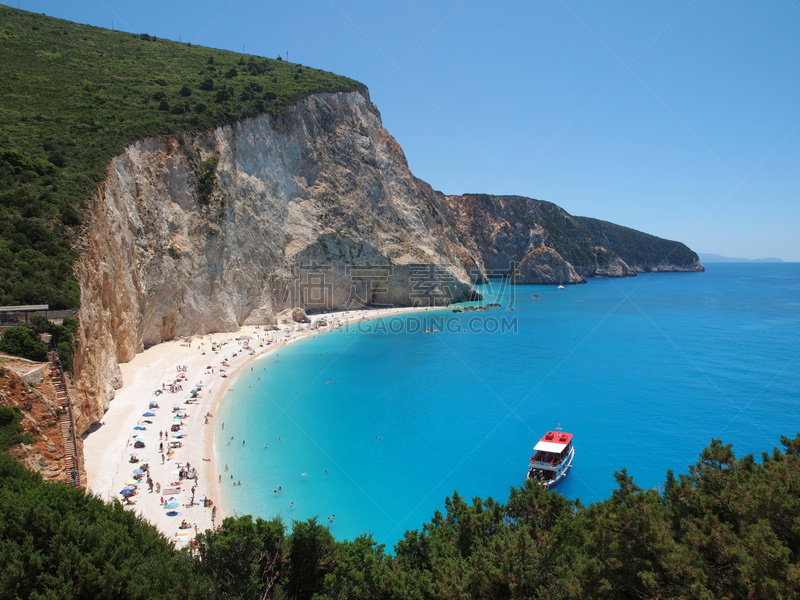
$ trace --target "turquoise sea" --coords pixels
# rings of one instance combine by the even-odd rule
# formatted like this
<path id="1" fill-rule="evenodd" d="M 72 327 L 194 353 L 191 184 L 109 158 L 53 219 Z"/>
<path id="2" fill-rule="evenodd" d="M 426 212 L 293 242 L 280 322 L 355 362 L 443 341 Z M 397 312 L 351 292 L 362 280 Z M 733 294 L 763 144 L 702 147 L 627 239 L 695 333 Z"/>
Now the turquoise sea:
<path id="1" fill-rule="evenodd" d="M 587 504 L 608 497 L 615 484 L 613 473 L 624 466 L 641 487 L 660 487 L 668 469 L 683 473 L 712 438 L 723 438 L 739 455 L 771 450 L 783 435 L 793 436 L 800 431 L 800 264 L 708 264 L 706 273 L 648 274 L 626 279 L 597 279 L 561 290 L 551 286 L 482 287 L 488 298 L 498 297 L 503 309 L 457 314 L 442 309 L 370 322 L 360 327 L 307 338 L 260 360 L 234 383 L 218 413 L 217 459 L 230 467 L 223 480 L 227 503 L 239 513 L 268 517 L 279 514 L 287 521 L 318 516 L 322 524 L 335 514 L 330 530 L 339 539 L 351 539 L 366 530 L 390 549 L 407 529 L 419 529 L 456 489 L 461 496 L 507 500 L 509 488 L 523 484 L 532 447 L 546 431 L 559 425 L 575 435 L 576 457 L 571 474 L 557 491 Z M 243 485 L 229 486 L 232 477 Z"/>

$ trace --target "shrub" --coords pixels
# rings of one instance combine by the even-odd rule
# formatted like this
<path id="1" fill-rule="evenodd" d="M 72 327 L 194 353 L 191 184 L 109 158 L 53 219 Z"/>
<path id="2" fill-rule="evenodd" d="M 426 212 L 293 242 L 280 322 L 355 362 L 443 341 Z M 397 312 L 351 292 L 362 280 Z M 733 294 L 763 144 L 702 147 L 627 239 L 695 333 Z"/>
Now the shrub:
<path id="1" fill-rule="evenodd" d="M 219 90 L 216 95 L 215 100 L 216 103 L 221 103 L 229 100 L 231 96 L 229 92 L 228 91 L 223 89 L 224 90 Z"/>
<path id="2" fill-rule="evenodd" d="M 192 91 L 191 90 L 188 86 L 185 85 L 180 89 L 179 94 L 184 97 L 187 97 L 192 95 Z"/>
<path id="3" fill-rule="evenodd" d="M 69 330 L 74 334 L 77 330 L 78 326 L 78 320 L 75 318 L 65 317 L 62 321 L 62 325 Z"/>
<path id="4" fill-rule="evenodd" d="M 159 107 L 158 107 L 160 111 L 164 111 L 169 112 L 170 109 L 169 104 L 166 100 L 161 100 Z"/>
<path id="5" fill-rule="evenodd" d="M 216 175 L 215 170 L 219 161 L 218 155 L 212 155 L 209 159 L 199 164 L 195 169 L 195 173 L 198 178 L 198 201 L 204 204 L 208 203 L 216 182 Z"/>
<path id="6" fill-rule="evenodd" d="M 24 429 L 20 422 L 23 417 L 22 412 L 17 409 L 8 407 L 0 407 L 0 452 L 4 452 L 10 447 L 19 443 L 31 444 L 36 440 L 29 434 L 23 434 Z"/>
<path id="7" fill-rule="evenodd" d="M 204 112 L 208 109 L 207 108 L 206 104 L 202 103 L 197 103 L 194 108 L 195 112 L 199 114 Z"/>
<path id="8" fill-rule="evenodd" d="M 0 351 L 39 362 L 45 362 L 47 359 L 47 345 L 40 341 L 36 336 L 33 331 L 25 327 L 9 327 L 0 339 Z"/>
<path id="9" fill-rule="evenodd" d="M 74 347 L 70 342 L 65 341 L 58 343 L 57 350 L 60 363 L 65 371 L 71 372 L 73 367 Z"/>

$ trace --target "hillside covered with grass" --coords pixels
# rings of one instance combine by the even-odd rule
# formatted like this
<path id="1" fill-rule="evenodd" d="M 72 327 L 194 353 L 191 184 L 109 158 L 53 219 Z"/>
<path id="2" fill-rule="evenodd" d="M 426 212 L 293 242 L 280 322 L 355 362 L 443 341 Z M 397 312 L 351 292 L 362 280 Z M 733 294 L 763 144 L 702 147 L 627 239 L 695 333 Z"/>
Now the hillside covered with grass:
<path id="1" fill-rule="evenodd" d="M 74 246 L 86 216 L 87 201 L 92 197 L 110 159 L 136 139 L 204 130 L 266 112 L 276 114 L 312 93 L 365 90 L 359 82 L 327 72 L 285 62 L 159 39 L 152 36 L 111 31 L 0 6 L 0 233 L 0 305 L 49 303 L 52 309 L 77 308 L 80 293 L 71 268 L 78 254 Z"/>

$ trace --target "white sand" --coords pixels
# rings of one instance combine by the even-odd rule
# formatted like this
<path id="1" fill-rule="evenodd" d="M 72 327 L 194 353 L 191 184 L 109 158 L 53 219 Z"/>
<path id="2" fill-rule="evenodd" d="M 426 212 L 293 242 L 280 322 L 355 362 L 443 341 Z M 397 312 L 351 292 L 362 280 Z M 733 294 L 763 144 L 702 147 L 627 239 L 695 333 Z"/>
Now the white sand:
<path id="1" fill-rule="evenodd" d="M 360 320 L 424 309 L 402 308 L 330 313 L 323 316 L 331 325 L 323 330 L 297 330 L 299 326 L 283 326 L 281 331 L 265 331 L 253 326 L 243 327 L 237 332 L 195 336 L 187 342 L 168 342 L 149 348 L 121 367 L 124 385 L 117 393 L 103 419 L 103 425 L 84 440 L 85 465 L 88 478 L 87 488 L 105 500 L 120 499 L 126 481 L 131 480 L 137 464 L 129 462 L 132 453 L 148 463 L 153 483 L 161 483 L 162 493 L 150 492 L 144 482 L 138 485 L 130 510 L 134 510 L 181 546 L 195 536 L 195 528 L 179 530 L 182 520 L 197 526 L 198 533 L 212 527 L 212 508 L 203 506 L 203 499 L 209 497 L 217 508 L 215 524 L 219 525 L 224 517 L 231 514 L 223 504 L 218 481 L 221 471 L 217 468 L 213 435 L 221 426 L 212 415 L 205 425 L 204 414 L 215 415 L 219 402 L 240 370 L 259 356 L 306 336 L 332 331 L 336 324 L 354 323 Z M 178 466 L 188 463 L 197 471 L 195 504 L 191 505 L 193 480 L 185 479 L 181 482 L 179 495 L 166 495 L 164 489 L 179 481 Z M 185 366 L 186 380 L 182 384 L 183 390 L 176 393 L 164 392 L 157 396 L 153 392 L 177 377 L 179 365 Z M 169 432 L 169 441 L 179 441 L 184 445 L 162 464 L 159 442 L 167 446 L 167 440 L 159 439 L 159 431 Z M 173 404 L 177 404 L 190 416 L 182 420 L 181 439 L 172 438 Z M 184 404 L 189 393 L 200 380 L 203 386 L 196 404 Z M 178 502 L 177 516 L 167 516 L 168 510 L 161 502 L 162 498 Z M 254 354 L 244 351 L 236 340 L 247 335 Z M 152 401 L 160 404 L 153 417 L 143 417 Z M 135 450 L 133 437 L 144 436 L 145 448 Z M 224 344 L 219 352 L 211 352 L 212 341 Z M 275 340 L 271 345 L 260 345 L 262 339 Z M 228 358 L 230 367 L 222 367 L 223 356 Z M 147 428 L 143 431 L 133 430 L 137 425 Z M 224 369 L 227 378 L 222 377 L 220 369 Z M 208 369 L 209 365 L 214 367 L 213 375 Z"/>

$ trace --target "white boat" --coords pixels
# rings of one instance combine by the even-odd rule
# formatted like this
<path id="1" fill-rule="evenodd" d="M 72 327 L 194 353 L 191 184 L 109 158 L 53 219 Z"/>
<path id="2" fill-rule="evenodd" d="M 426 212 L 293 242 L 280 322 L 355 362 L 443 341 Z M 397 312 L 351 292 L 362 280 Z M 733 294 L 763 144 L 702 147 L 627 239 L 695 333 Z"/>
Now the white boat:
<path id="1" fill-rule="evenodd" d="M 554 487 L 565 479 L 574 460 L 575 451 L 572 441 L 573 434 L 561 431 L 560 424 L 556 431 L 548 431 L 534 447 L 534 453 L 531 458 L 527 478 L 536 480 L 547 489 Z"/>
<path id="2" fill-rule="evenodd" d="M 557 289 L 561 290 L 565 289 L 563 285 L 559 285 L 557 288 Z"/>

